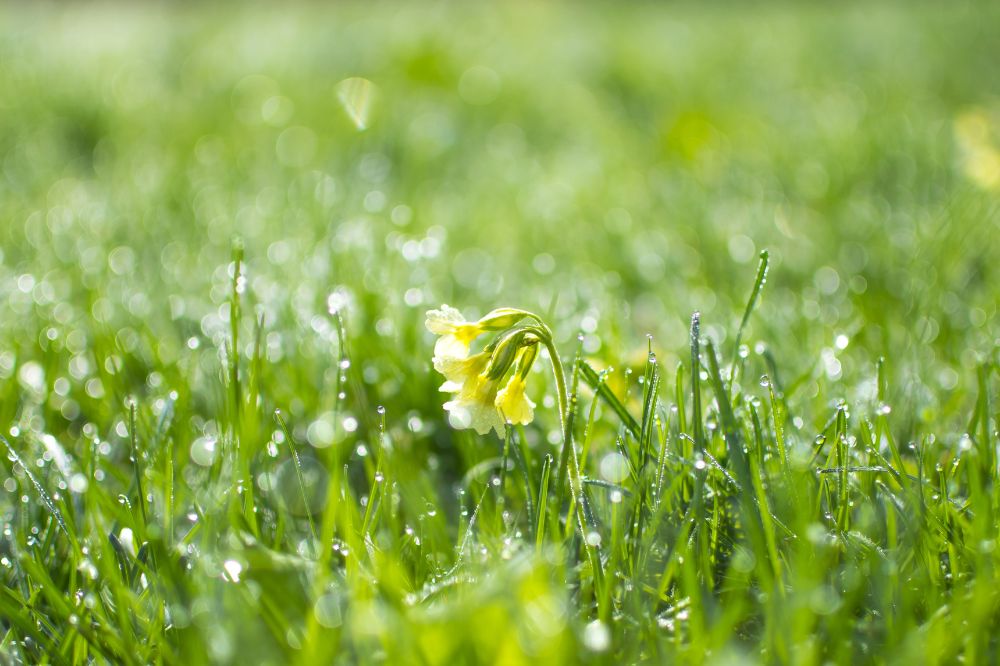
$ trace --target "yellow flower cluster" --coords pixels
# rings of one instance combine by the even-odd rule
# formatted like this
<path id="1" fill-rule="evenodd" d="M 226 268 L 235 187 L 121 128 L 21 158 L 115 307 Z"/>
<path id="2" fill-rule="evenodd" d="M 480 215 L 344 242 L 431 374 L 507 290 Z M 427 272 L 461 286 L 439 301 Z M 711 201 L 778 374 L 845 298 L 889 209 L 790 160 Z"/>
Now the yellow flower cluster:
<path id="1" fill-rule="evenodd" d="M 534 416 L 534 404 L 525 393 L 527 375 L 537 355 L 539 340 L 537 326 L 517 326 L 522 320 L 533 318 L 530 313 L 508 308 L 496 309 L 477 321 L 468 322 L 457 309 L 444 305 L 439 309 L 427 311 L 425 324 L 428 330 L 439 336 L 435 346 L 433 366 L 446 380 L 440 390 L 454 394 L 454 398 L 443 406 L 449 412 L 452 425 L 459 428 L 471 428 L 481 435 L 493 430 L 502 436 L 506 422 L 517 424 L 529 424 Z M 498 336 L 480 352 L 470 355 L 470 346 L 479 336 L 488 332 L 499 332 Z"/>

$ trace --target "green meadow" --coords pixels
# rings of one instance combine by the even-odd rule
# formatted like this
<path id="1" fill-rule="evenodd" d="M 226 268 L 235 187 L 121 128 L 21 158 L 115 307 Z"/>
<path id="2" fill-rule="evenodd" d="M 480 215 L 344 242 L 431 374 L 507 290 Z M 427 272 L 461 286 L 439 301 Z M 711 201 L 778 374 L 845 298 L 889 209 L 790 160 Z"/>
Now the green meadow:
<path id="1" fill-rule="evenodd" d="M 1000 328 L 1000 7 L 990 3 L 384 3 L 214 5 L 80 3 L 0 6 L 0 650 L 3 664 L 663 664 L 994 663 L 1000 660 Z"/>

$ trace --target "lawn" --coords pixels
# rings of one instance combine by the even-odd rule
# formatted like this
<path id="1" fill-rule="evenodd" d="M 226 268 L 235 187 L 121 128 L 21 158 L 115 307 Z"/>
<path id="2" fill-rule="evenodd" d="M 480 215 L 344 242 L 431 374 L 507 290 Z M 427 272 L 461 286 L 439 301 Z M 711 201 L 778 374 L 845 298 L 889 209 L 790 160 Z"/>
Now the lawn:
<path id="1" fill-rule="evenodd" d="M 1000 328 L 1000 7 L 994 3 L 502 4 L 297 3 L 292 5 L 0 5 L 0 447 L 6 454 L 0 467 L 0 660 L 4 663 L 251 664 L 988 663 L 1000 660 Z"/>

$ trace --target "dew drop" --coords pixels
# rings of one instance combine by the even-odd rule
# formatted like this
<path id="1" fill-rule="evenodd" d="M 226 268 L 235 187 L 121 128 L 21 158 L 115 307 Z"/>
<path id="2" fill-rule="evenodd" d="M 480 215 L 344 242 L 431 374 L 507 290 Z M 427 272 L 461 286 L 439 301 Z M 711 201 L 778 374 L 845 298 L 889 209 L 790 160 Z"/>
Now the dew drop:
<path id="1" fill-rule="evenodd" d="M 224 562 L 223 567 L 225 571 L 224 579 L 234 583 L 239 582 L 243 567 L 238 561 L 230 559 Z"/>
<path id="2" fill-rule="evenodd" d="M 587 649 L 594 652 L 604 652 L 610 647 L 611 639 L 611 635 L 610 630 L 607 625 L 599 620 L 595 620 L 585 626 L 583 634 L 583 642 Z"/>

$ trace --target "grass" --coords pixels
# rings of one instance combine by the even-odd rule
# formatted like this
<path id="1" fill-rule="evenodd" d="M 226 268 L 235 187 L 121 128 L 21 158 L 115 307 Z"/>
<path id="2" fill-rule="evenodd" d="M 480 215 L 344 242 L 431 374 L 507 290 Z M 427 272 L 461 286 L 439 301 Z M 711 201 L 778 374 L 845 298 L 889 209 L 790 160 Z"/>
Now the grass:
<path id="1" fill-rule="evenodd" d="M 994 6 L 962 2 L 954 6 L 601 7 L 307 6 L 283 13 L 255 8 L 4 7 L 0 46 L 0 433 L 7 456 L 0 474 L 0 654 L 5 663 L 731 663 L 988 663 L 998 660 L 998 285 L 1000 260 L 1000 75 Z M 566 387 L 540 362 L 528 379 L 536 420 L 499 438 L 449 426 L 423 313 L 445 301 L 473 318 L 502 305 L 536 310 L 552 329 Z"/>

